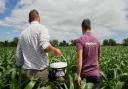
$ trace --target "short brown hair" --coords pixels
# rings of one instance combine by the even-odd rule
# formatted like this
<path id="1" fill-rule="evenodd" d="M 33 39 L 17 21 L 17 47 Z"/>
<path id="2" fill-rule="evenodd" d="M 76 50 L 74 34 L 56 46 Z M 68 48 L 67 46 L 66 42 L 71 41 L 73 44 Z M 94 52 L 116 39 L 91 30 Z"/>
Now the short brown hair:
<path id="1" fill-rule="evenodd" d="M 39 14 L 37 10 L 34 9 L 30 11 L 29 14 L 29 23 L 30 23 L 35 20 L 36 17 L 40 15 Z"/>
<path id="2" fill-rule="evenodd" d="M 81 25 L 83 29 L 84 28 L 85 30 L 90 29 L 91 29 L 91 23 L 90 19 L 84 19 Z"/>

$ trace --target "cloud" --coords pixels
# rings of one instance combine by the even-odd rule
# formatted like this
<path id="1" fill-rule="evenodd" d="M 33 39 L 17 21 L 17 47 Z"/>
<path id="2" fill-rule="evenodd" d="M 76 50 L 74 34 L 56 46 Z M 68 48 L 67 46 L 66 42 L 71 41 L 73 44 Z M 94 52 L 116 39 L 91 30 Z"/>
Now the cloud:
<path id="1" fill-rule="evenodd" d="M 47 0 L 21 0 L 16 6 L 13 10 L 10 17 L 6 17 L 5 20 L 0 20 L 0 25 L 5 26 L 14 26 L 16 31 L 17 30 L 20 31 L 24 29 L 28 19 L 28 14 L 31 9 L 36 9 L 39 11 L 41 18 L 41 23 L 47 26 L 51 35 L 51 38 L 53 38 L 61 40 L 66 40 L 75 39 L 80 36 L 81 32 L 81 23 L 84 18 L 90 18 L 92 22 L 93 33 L 100 39 L 102 40 L 103 38 L 112 36 L 120 32 L 127 32 L 127 23 L 125 19 L 126 17 L 126 12 L 124 11 L 125 7 L 123 0 L 93 0 L 95 1 L 87 0 L 53 0 L 55 1 Z"/>
<path id="2" fill-rule="evenodd" d="M 0 13 L 3 13 L 5 9 L 5 0 L 0 0 Z"/>
<path id="3" fill-rule="evenodd" d="M 5 32 L 6 35 L 10 35 L 12 33 L 10 32 Z"/>

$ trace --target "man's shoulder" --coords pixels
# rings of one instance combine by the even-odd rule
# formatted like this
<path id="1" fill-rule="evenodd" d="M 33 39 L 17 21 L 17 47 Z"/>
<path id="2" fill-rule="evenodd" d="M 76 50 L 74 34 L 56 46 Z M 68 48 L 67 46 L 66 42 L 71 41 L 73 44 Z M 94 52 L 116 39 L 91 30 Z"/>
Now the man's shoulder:
<path id="1" fill-rule="evenodd" d="M 21 35 L 23 35 L 29 28 L 29 26 L 27 27 L 23 30 L 21 31 Z"/>
<path id="2" fill-rule="evenodd" d="M 42 30 L 48 30 L 48 29 L 45 25 L 39 24 L 40 30 L 44 29 Z"/>
<path id="3" fill-rule="evenodd" d="M 28 34 L 28 29 L 30 29 L 30 25 L 27 25 L 21 32 L 19 36 L 20 37 L 24 36 L 24 35 Z"/>
<path id="4" fill-rule="evenodd" d="M 87 39 L 89 37 L 86 35 L 82 35 L 77 39 L 82 40 Z"/>
<path id="5" fill-rule="evenodd" d="M 94 39 L 99 42 L 98 38 L 94 36 L 93 37 Z"/>
<path id="6" fill-rule="evenodd" d="M 77 41 L 75 42 L 82 42 L 82 41 L 84 37 L 83 35 L 81 36 L 75 40 Z"/>
<path id="7" fill-rule="evenodd" d="M 23 31 L 22 29 L 20 36 L 21 36 L 25 33 L 26 29 L 24 29 Z"/>
<path id="8" fill-rule="evenodd" d="M 97 37 L 93 36 L 92 36 L 96 43 L 100 44 L 100 42 Z"/>

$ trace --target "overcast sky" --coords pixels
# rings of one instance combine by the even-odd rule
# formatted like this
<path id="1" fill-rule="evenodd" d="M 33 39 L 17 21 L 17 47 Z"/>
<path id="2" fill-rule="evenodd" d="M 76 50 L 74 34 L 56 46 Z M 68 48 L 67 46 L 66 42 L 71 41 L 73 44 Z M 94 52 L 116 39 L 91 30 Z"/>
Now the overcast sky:
<path id="1" fill-rule="evenodd" d="M 92 33 L 98 38 L 99 38 L 101 42 L 103 39 L 113 38 L 120 42 L 125 38 L 128 37 L 128 0 L 0 0 L 0 40 L 10 40 L 14 38 L 14 37 L 18 37 L 21 32 L 21 31 L 25 29 L 28 23 L 28 15 L 29 11 L 33 9 L 37 9 L 39 11 L 41 18 L 41 24 L 44 24 L 49 30 L 49 34 L 50 32 L 51 39 L 65 40 L 69 40 L 78 38 L 82 33 L 81 32 L 81 23 L 84 18 L 88 18 L 91 20 L 92 24 Z"/>

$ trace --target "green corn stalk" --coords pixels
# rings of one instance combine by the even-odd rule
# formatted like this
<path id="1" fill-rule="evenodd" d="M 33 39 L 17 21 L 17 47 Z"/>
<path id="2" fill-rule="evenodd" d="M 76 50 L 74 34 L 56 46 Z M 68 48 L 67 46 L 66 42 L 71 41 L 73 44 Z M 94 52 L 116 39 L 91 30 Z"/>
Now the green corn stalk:
<path id="1" fill-rule="evenodd" d="M 24 89 L 33 89 L 34 85 L 35 87 L 36 81 L 38 79 L 35 79 L 32 77 L 31 81 L 28 83 Z"/>

